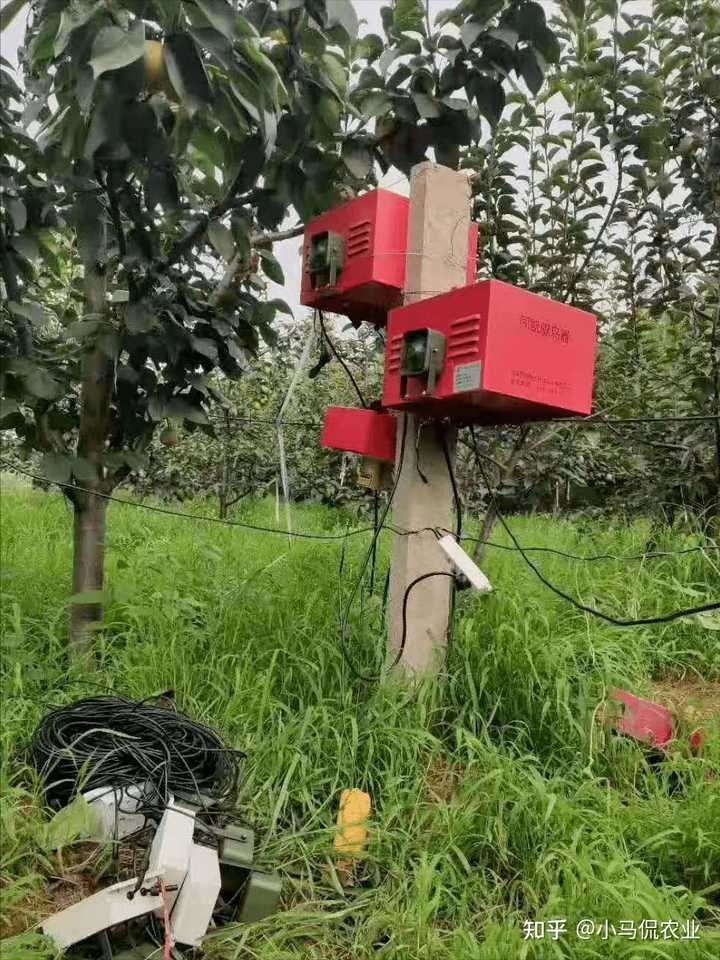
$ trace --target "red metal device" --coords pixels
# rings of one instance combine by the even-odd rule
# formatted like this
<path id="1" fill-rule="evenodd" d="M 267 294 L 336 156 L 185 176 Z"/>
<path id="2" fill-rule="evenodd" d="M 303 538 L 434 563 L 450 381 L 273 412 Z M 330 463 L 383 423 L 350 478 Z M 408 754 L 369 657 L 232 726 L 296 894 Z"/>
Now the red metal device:
<path id="1" fill-rule="evenodd" d="M 330 407 L 325 413 L 321 443 L 323 447 L 360 454 L 365 457 L 394 463 L 395 457 L 397 421 L 395 415 L 369 409 Z"/>
<path id="2" fill-rule="evenodd" d="M 497 280 L 487 280 L 394 310 L 389 315 L 385 364 L 383 404 L 387 408 L 416 412 L 429 418 L 449 418 L 459 423 L 519 423 L 570 414 L 590 414 L 591 408 L 597 338 L 595 316 L 581 310 L 529 292 Z"/>
<path id="3" fill-rule="evenodd" d="M 408 242 L 409 198 L 379 188 L 347 202 L 317 217 L 307 225 L 304 238 L 301 301 L 303 305 L 348 316 L 355 324 L 365 320 L 380 326 L 385 324 L 389 310 L 401 304 L 405 285 Z M 475 280 L 477 268 L 478 225 L 473 223 L 470 228 L 466 283 Z"/>

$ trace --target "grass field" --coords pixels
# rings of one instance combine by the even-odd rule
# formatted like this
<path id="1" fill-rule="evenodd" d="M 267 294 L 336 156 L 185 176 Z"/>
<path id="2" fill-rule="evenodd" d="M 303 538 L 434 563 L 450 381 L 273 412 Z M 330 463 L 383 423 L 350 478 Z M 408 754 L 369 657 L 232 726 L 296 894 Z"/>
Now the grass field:
<path id="1" fill-rule="evenodd" d="M 460 596 L 452 646 L 443 676 L 411 689 L 391 680 L 369 685 L 354 681 L 338 645 L 340 544 L 285 539 L 113 505 L 109 514 L 107 627 L 98 638 L 99 684 L 136 698 L 173 687 L 182 710 L 215 726 L 248 756 L 240 809 L 261 836 L 262 860 L 284 875 L 284 911 L 263 923 L 219 931 L 205 943 L 208 957 L 247 960 L 367 960 L 515 960 L 519 958 L 659 958 L 711 960 L 720 956 L 720 719 L 707 721 L 708 743 L 697 759 L 681 746 L 656 774 L 634 743 L 609 734 L 598 718 L 605 693 L 613 684 L 650 694 L 656 681 L 670 692 L 676 679 L 720 681 L 720 619 L 707 616 L 644 629 L 617 629 L 578 612 L 545 590 L 515 552 L 493 549 L 484 566 L 496 590 L 491 596 Z M 64 654 L 72 520 L 62 499 L 7 484 L 2 498 L 3 690 L 2 713 L 2 860 L 4 959 L 53 955 L 37 934 L 24 933 L 47 909 L 47 877 L 57 870 L 38 788 L 23 763 L 23 744 L 48 706 L 88 695 L 87 676 L 67 671 Z M 535 555 L 544 572 L 566 590 L 621 616 L 653 615 L 720 596 L 720 557 L 704 552 L 647 561 L 579 563 L 548 554 Z M 648 523 L 516 518 L 511 523 L 523 543 L 585 554 L 635 554 L 647 548 Z M 370 849 L 351 889 L 342 890 L 333 871 L 332 836 L 340 790 L 351 785 L 370 791 L 375 806 Z M 373 672 L 382 653 L 381 604 L 371 595 L 354 617 L 352 646 L 358 667 Z M 320 507 L 295 508 L 296 528 L 338 533 L 355 518 Z M 637 939 L 601 932 L 582 942 L 573 931 L 582 920 L 636 923 Z M 567 934 L 524 941 L 523 920 L 566 919 Z M 369 540 L 363 535 L 349 541 L 343 580 L 346 596 Z M 699 537 L 677 529 L 655 537 L 655 550 L 676 550 L 699 542 Z M 638 927 L 642 920 L 685 922 L 701 923 L 700 940 L 681 940 L 682 927 Z M 234 518 L 274 525 L 273 504 L 249 504 Z"/>

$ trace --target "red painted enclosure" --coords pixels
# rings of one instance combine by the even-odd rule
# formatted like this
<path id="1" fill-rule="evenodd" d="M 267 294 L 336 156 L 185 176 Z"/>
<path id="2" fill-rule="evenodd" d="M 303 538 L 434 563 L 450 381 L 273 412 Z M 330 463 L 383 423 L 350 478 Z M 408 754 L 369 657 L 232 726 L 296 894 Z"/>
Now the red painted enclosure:
<path id="1" fill-rule="evenodd" d="M 397 420 L 394 415 L 369 409 L 330 407 L 325 414 L 321 443 L 326 448 L 355 453 L 380 460 L 394 462 L 395 455 Z"/>
<path id="2" fill-rule="evenodd" d="M 383 401 L 384 407 L 413 411 L 431 418 L 450 418 L 459 423 L 518 423 L 571 414 L 588 415 L 591 411 L 597 336 L 595 316 L 583 311 L 498 281 L 490 279 L 391 311 L 388 322 Z M 439 368 L 432 378 L 403 373 L 407 334 L 430 330 Z"/>
<path id="3" fill-rule="evenodd" d="M 307 224 L 304 237 L 301 304 L 347 316 L 356 323 L 367 321 L 379 325 L 385 325 L 389 309 L 402 304 L 405 285 L 408 242 L 409 198 L 379 188 L 347 202 L 319 216 Z M 326 276 L 318 278 L 312 269 L 314 243 L 325 234 L 333 234 L 342 245 L 341 264 L 332 284 Z M 473 282 L 477 271 L 478 226 L 474 222 L 470 228 L 466 283 Z"/>

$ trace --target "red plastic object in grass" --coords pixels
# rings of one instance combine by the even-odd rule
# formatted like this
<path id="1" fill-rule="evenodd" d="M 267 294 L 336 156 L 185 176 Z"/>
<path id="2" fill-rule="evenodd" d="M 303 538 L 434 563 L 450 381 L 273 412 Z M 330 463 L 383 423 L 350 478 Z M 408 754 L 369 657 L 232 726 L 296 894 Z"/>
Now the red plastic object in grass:
<path id="1" fill-rule="evenodd" d="M 695 729 L 690 736 L 690 749 L 693 755 L 697 755 L 704 746 L 706 739 L 705 735 L 702 729 Z"/>
<path id="2" fill-rule="evenodd" d="M 626 690 L 613 690 L 609 692 L 610 698 L 625 704 L 623 716 L 618 719 L 615 725 L 618 731 L 639 741 L 664 750 L 673 738 L 672 716 L 669 710 L 661 705 L 639 697 Z"/>

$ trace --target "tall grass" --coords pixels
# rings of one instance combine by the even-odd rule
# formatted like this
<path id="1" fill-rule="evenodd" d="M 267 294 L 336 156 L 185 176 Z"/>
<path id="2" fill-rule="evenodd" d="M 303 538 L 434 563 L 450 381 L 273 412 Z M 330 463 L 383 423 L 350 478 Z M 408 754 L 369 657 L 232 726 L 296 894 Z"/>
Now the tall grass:
<path id="1" fill-rule="evenodd" d="M 711 617 L 640 629 L 617 629 L 579 613 L 545 590 L 516 553 L 494 549 L 485 563 L 495 593 L 459 598 L 452 646 L 442 676 L 411 689 L 390 678 L 371 686 L 355 680 L 339 650 L 337 617 L 367 546 L 367 536 L 350 540 L 339 583 L 340 542 L 299 541 L 162 516 L 114 504 L 109 514 L 107 626 L 97 637 L 100 670 L 89 682 L 138 698 L 173 687 L 183 710 L 213 725 L 248 754 L 241 813 L 257 827 L 261 857 L 284 875 L 284 911 L 263 923 L 218 931 L 205 946 L 210 957 L 264 960 L 283 958 L 427 958 L 446 960 L 565 957 L 709 959 L 720 955 L 720 732 L 715 724 L 701 758 L 680 749 L 657 774 L 636 745 L 609 734 L 598 721 L 598 707 L 610 685 L 623 685 L 647 693 L 654 678 L 689 674 L 720 680 L 720 636 Z M 1 867 L 6 917 L 27 909 L 29 895 L 42 890 L 49 857 L 40 791 L 23 762 L 25 740 L 48 706 L 88 694 L 87 677 L 67 668 L 64 656 L 70 557 L 70 518 L 60 498 L 13 487 L 2 498 L 3 681 Z M 653 615 L 720 594 L 718 558 L 707 552 L 641 562 L 576 563 L 550 554 L 536 554 L 547 576 L 587 602 L 630 616 Z M 511 523 L 523 543 L 583 554 L 643 552 L 650 532 L 645 523 L 518 518 Z M 348 785 L 368 789 L 375 803 L 371 849 L 354 888 L 343 891 L 332 868 L 332 831 L 340 790 Z M 701 941 L 634 941 L 618 937 L 579 942 L 571 931 L 584 916 L 597 921 L 699 919 L 705 927 Z M 384 644 L 378 599 L 366 596 L 351 618 L 353 658 L 364 672 L 378 668 Z M 297 528 L 340 533 L 350 518 L 318 506 L 295 509 Z M 567 917 L 569 932 L 559 940 L 523 941 L 522 920 Z M 271 503 L 247 504 L 237 519 L 275 525 Z M 657 550 L 690 546 L 699 539 L 681 531 L 669 531 L 654 541 Z M 26 938 L 5 943 L 10 957 L 24 957 L 33 946 Z M 388 563 L 389 539 L 381 543 L 379 584 Z"/>

